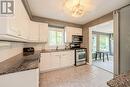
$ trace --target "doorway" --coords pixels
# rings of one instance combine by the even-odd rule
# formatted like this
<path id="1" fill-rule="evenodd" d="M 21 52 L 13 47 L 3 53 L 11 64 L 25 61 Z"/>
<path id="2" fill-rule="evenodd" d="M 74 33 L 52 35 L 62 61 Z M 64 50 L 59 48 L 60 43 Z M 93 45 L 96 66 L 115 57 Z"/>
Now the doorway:
<path id="1" fill-rule="evenodd" d="M 113 65 L 114 61 L 114 41 L 113 32 L 114 34 L 113 30 L 114 32 L 113 25 L 113 20 L 103 23 L 101 23 L 101 24 L 90 27 L 89 32 L 89 44 L 90 42 L 89 49 L 89 55 L 90 53 L 89 57 L 91 61 L 92 65 L 96 66 L 100 68 L 108 71 L 112 73 L 114 73 L 113 69 L 114 63 Z"/>

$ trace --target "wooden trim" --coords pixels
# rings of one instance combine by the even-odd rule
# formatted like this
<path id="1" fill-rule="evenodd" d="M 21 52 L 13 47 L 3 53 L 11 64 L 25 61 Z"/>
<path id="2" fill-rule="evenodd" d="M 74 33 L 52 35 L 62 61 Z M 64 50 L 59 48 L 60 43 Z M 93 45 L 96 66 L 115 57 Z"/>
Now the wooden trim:
<path id="1" fill-rule="evenodd" d="M 121 73 L 121 68 L 120 70 L 121 67 L 120 62 L 121 64 L 120 59 L 120 12 L 118 10 L 118 55 L 119 59 L 118 57 L 119 68 L 118 71 L 120 75 Z"/>
<path id="2" fill-rule="evenodd" d="M 102 32 L 92 31 L 93 34 L 105 35 L 109 35 L 113 33 L 108 33 Z"/>
<path id="3" fill-rule="evenodd" d="M 48 23 L 49 25 L 63 27 L 68 26 L 82 28 L 89 25 L 89 26 L 93 26 L 99 24 L 113 19 L 113 12 L 111 12 L 108 14 L 94 20 L 85 24 L 81 25 L 82 24 L 77 24 L 69 22 L 67 22 L 59 20 L 48 18 L 36 16 L 32 14 L 30 7 L 27 0 L 22 0 L 24 6 L 30 18 L 30 20 L 37 22 L 39 22 Z M 119 10 L 125 7 L 129 5 L 130 5 L 130 4 L 127 5 L 122 7 L 122 8 L 118 9 Z M 101 20 L 104 19 L 106 20 Z"/>
<path id="4" fill-rule="evenodd" d="M 34 17 L 33 15 L 31 20 L 37 22 L 42 22 L 50 24 L 49 25 L 63 27 L 68 26 L 75 27 L 82 28 L 82 25 L 76 24 L 69 22 L 62 21 L 54 19 L 47 18 L 35 16 Z"/>
<path id="5" fill-rule="evenodd" d="M 122 7 L 116 10 L 120 10 L 128 6 L 130 6 L 130 2 L 129 4 Z"/>
<path id="6" fill-rule="evenodd" d="M 111 12 L 101 17 L 94 20 L 83 25 L 84 29 L 86 27 L 89 27 L 97 25 L 108 21 L 113 20 L 113 12 Z"/>
<path id="7" fill-rule="evenodd" d="M 29 16 L 30 20 L 32 19 L 32 13 L 27 0 L 21 0 Z"/>
<path id="8" fill-rule="evenodd" d="M 77 24 L 69 22 L 67 22 L 59 20 L 48 18 L 41 17 L 33 15 L 31 11 L 30 7 L 27 0 L 22 0 L 24 6 L 30 18 L 30 20 L 37 22 L 48 23 L 49 25 L 61 27 L 69 26 L 74 27 L 82 28 L 82 25 L 81 24 Z"/>

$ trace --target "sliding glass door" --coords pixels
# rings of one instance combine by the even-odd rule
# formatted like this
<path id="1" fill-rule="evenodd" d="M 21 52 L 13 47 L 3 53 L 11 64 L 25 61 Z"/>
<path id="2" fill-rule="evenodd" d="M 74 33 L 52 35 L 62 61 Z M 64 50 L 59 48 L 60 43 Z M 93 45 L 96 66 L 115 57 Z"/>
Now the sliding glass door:
<path id="1" fill-rule="evenodd" d="M 109 43 L 109 35 L 100 35 L 99 44 L 99 50 L 102 51 L 109 51 L 109 46 L 110 48 Z"/>

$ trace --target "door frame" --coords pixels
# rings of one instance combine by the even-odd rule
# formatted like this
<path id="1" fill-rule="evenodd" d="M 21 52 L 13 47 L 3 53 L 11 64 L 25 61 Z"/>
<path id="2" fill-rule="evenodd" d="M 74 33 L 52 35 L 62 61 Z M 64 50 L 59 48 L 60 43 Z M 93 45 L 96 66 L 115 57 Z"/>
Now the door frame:
<path id="1" fill-rule="evenodd" d="M 114 39 L 114 50 L 113 59 L 114 57 L 113 63 L 113 67 L 114 71 L 113 69 L 114 72 L 113 73 L 117 75 L 119 74 L 119 30 L 118 25 L 119 27 L 118 22 L 119 18 L 118 20 L 118 14 L 114 14 L 113 12 L 113 17 L 114 15 L 113 20 L 113 25 Z M 92 65 L 92 29 L 90 29 L 94 26 L 90 26 L 89 29 L 89 64 Z"/>

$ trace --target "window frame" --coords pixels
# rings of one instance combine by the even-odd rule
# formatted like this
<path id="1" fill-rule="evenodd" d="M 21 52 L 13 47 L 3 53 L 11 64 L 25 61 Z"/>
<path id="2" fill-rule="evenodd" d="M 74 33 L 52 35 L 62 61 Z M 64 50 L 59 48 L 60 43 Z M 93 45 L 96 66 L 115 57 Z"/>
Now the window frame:
<path id="1" fill-rule="evenodd" d="M 49 46 L 64 46 L 65 42 L 65 31 L 64 27 L 60 27 L 52 26 L 48 26 L 49 30 L 49 39 L 48 37 L 49 41 L 48 39 L 49 43 L 48 41 Z M 50 43 L 50 31 L 55 31 L 56 33 L 56 44 L 52 45 Z M 63 40 L 62 44 L 58 45 L 57 42 L 57 34 L 58 32 L 62 32 L 63 34 Z"/>

